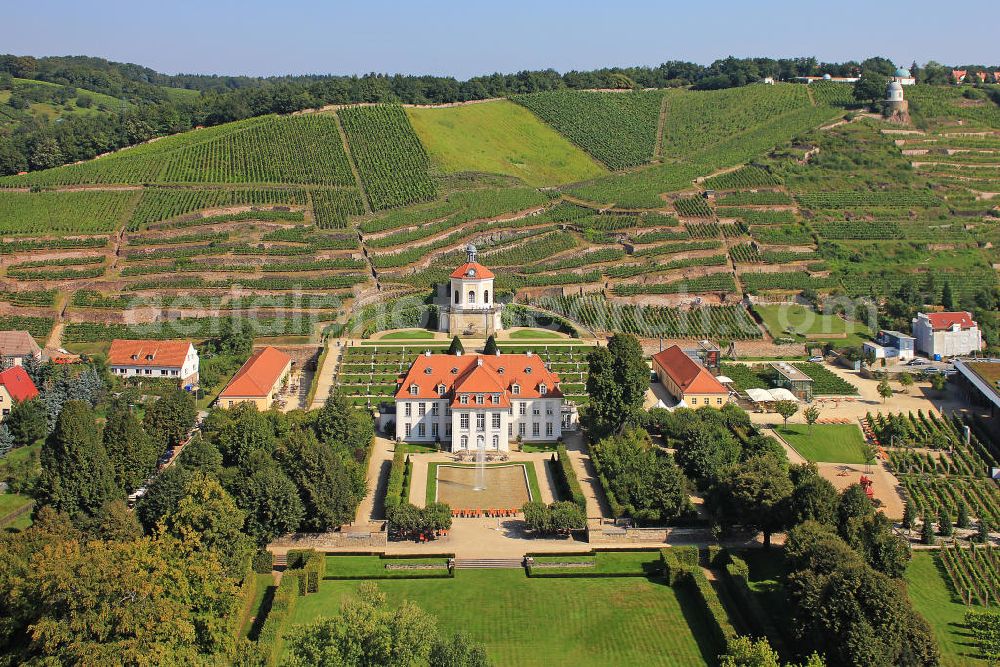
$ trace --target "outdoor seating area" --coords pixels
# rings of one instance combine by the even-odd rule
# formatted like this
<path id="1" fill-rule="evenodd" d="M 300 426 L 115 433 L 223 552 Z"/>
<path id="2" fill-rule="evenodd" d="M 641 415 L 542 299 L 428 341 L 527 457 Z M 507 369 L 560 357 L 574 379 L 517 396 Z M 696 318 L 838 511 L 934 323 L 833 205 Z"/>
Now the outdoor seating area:
<path id="1" fill-rule="evenodd" d="M 519 514 L 519 510 L 515 508 L 496 509 L 498 508 L 482 509 L 452 509 L 452 516 L 456 518 L 497 518 L 514 517 Z"/>

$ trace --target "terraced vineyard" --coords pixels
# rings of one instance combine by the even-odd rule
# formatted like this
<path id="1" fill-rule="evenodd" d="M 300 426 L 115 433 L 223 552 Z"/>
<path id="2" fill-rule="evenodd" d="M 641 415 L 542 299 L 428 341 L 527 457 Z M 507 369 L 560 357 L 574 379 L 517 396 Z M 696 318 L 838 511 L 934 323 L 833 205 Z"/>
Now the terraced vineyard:
<path id="1" fill-rule="evenodd" d="M 372 104 L 286 117 L 266 116 L 168 137 L 88 162 L 1 179 L 0 205 L 0 310 L 51 319 L 64 304 L 70 340 L 84 341 L 95 313 L 117 328 L 148 303 L 143 318 L 181 317 L 192 322 L 249 305 L 246 294 L 265 300 L 266 320 L 306 312 L 308 323 L 277 329 L 283 337 L 352 329 L 364 337 L 401 322 L 370 317 L 366 308 L 411 299 L 402 321 L 414 327 L 433 313 L 432 285 L 444 283 L 469 242 L 479 246 L 481 261 L 497 269 L 496 296 L 528 306 L 568 330 L 634 332 L 642 336 L 791 342 L 780 332 L 762 332 L 740 302 L 744 295 L 789 300 L 805 289 L 862 297 L 897 295 L 911 285 L 937 300 L 946 285 L 963 307 L 987 302 L 996 285 L 1000 228 L 985 193 L 1000 191 L 994 166 L 1000 135 L 986 102 L 975 101 L 966 112 L 951 94 L 916 89 L 913 106 L 928 119 L 924 134 L 890 134 L 888 125 L 867 118 L 818 130 L 851 105 L 840 87 L 781 84 L 714 91 L 552 92 L 448 110 Z M 973 119 L 959 131 L 946 119 Z M 817 385 L 835 391 L 831 378 L 817 378 Z M 484 131 L 472 142 L 461 127 Z M 566 164 L 549 161 L 552 150 L 566 157 Z M 518 142 L 542 142 L 519 151 Z"/>
<path id="2" fill-rule="evenodd" d="M 664 92 L 650 91 L 626 93 L 602 93 L 564 90 L 515 96 L 511 99 L 530 110 L 567 137 L 581 148 L 612 169 L 617 170 L 639 165 L 651 161 L 655 150 L 657 125 Z"/>

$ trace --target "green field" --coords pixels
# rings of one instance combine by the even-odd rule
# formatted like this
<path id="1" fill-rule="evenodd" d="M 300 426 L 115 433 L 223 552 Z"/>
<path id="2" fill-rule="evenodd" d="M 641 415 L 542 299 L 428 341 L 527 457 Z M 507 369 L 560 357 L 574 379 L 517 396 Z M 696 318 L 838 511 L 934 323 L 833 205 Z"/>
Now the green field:
<path id="1" fill-rule="evenodd" d="M 507 337 L 510 339 L 564 339 L 565 337 L 558 333 L 550 330 L 533 328 L 534 329 L 520 329 L 510 332 Z"/>
<path id="2" fill-rule="evenodd" d="M 864 450 L 865 444 L 862 434 L 858 426 L 853 424 L 817 424 L 810 426 L 803 424 L 790 424 L 786 427 L 779 427 L 777 431 L 792 447 L 808 460 L 813 462 L 850 463 L 860 464 L 865 462 Z"/>
<path id="3" fill-rule="evenodd" d="M 4 516 L 30 503 L 31 499 L 26 496 L 8 493 L 0 494 L 0 517 Z"/>
<path id="4" fill-rule="evenodd" d="M 576 667 L 613 665 L 682 666 L 713 664 L 720 649 L 709 640 L 704 620 L 687 594 L 643 577 L 618 578 L 528 579 L 522 570 L 458 571 L 454 579 L 379 581 L 379 585 L 393 605 L 409 599 L 438 618 L 439 627 L 449 632 L 463 630 L 473 639 L 484 644 L 496 665 L 552 666 L 569 665 Z M 343 599 L 356 591 L 358 581 L 322 581 L 320 592 L 297 600 L 291 623 L 302 623 L 337 613 Z"/>
<path id="5" fill-rule="evenodd" d="M 791 337 L 797 340 L 808 340 L 823 341 L 828 336 L 839 345 L 858 346 L 864 340 L 870 340 L 872 336 L 870 328 L 865 324 L 851 320 L 846 320 L 839 316 L 818 313 L 812 309 L 801 305 L 784 304 L 780 305 L 757 305 L 753 308 L 761 317 L 765 326 L 773 337 Z"/>
<path id="6" fill-rule="evenodd" d="M 382 336 L 380 340 L 405 340 L 428 339 L 434 339 L 434 332 L 421 329 L 408 329 L 406 330 L 392 331 Z"/>
<path id="7" fill-rule="evenodd" d="M 544 186 L 584 180 L 602 175 L 607 171 L 575 146 L 524 108 L 506 100 L 461 106 L 441 108 L 407 108 L 407 113 L 416 132 L 434 162 L 444 173 L 483 172 L 514 176 L 533 186 Z"/>
<path id="8" fill-rule="evenodd" d="M 930 552 L 918 552 L 914 554 L 906 573 L 909 596 L 915 609 L 927 619 L 933 629 L 941 650 L 941 664 L 947 667 L 956 667 L 964 665 L 986 665 L 985 661 L 973 658 L 974 650 L 970 645 L 964 626 L 965 605 L 954 601 L 952 594 L 939 569 L 936 560 L 936 555 Z"/>

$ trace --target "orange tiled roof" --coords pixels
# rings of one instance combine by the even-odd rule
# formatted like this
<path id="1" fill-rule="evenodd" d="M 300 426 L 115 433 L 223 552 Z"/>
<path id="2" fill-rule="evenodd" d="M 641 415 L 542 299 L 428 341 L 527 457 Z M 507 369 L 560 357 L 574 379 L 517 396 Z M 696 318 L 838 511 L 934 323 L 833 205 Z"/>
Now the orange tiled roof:
<path id="1" fill-rule="evenodd" d="M 452 278 L 463 278 L 486 279 L 494 278 L 494 273 L 484 266 L 476 262 L 468 262 L 458 267 L 451 275 Z M 470 270 L 474 270 L 475 276 L 469 276 L 468 273 Z"/>
<path id="2" fill-rule="evenodd" d="M 947 330 L 951 329 L 953 325 L 957 324 L 963 329 L 974 327 L 976 323 L 973 319 L 971 313 L 964 311 L 959 311 L 955 312 L 940 312 L 926 314 L 931 325 L 934 330 Z"/>
<path id="3" fill-rule="evenodd" d="M 40 394 L 25 370 L 22 366 L 12 366 L 12 367 L 0 373 L 0 385 L 5 387 L 13 400 L 22 401 L 36 397 Z"/>
<path id="4" fill-rule="evenodd" d="M 952 70 L 952 76 L 955 80 L 960 81 L 967 75 L 967 70 Z"/>
<path id="5" fill-rule="evenodd" d="M 219 395 L 220 398 L 229 397 L 244 398 L 249 397 L 267 397 L 291 360 L 290 356 L 272 347 L 268 346 L 255 351 L 247 361 L 239 370 Z"/>
<path id="6" fill-rule="evenodd" d="M 653 356 L 654 365 L 659 366 L 678 386 L 683 393 L 712 394 L 729 394 L 728 389 L 717 380 L 709 371 L 689 357 L 679 346 L 673 345 Z"/>
<path id="7" fill-rule="evenodd" d="M 559 376 L 547 368 L 541 358 L 534 354 L 461 355 L 431 354 L 417 356 L 403 380 L 399 380 L 399 387 L 396 394 L 396 399 L 440 399 L 439 386 L 444 386 L 444 397 L 451 399 L 453 406 L 463 405 L 459 402 L 462 394 L 472 395 L 468 405 L 475 405 L 474 395 L 482 394 L 487 396 L 483 405 L 490 407 L 509 407 L 515 384 L 518 388 L 517 397 L 526 399 L 543 397 L 539 389 L 543 383 L 546 387 L 545 397 L 558 398 L 564 396 L 558 386 Z M 499 393 L 499 403 L 492 403 L 489 396 Z M 414 384 L 417 388 L 415 395 L 410 389 Z"/>
<path id="8" fill-rule="evenodd" d="M 38 355 L 42 352 L 39 347 L 29 332 L 21 330 L 15 331 L 0 331 L 0 355 L 9 356 L 21 356 Z"/>
<path id="9" fill-rule="evenodd" d="M 121 339 L 114 339 L 108 352 L 108 363 L 112 366 L 130 366 L 176 368 L 182 367 L 191 346 L 190 341 L 125 340 Z"/>

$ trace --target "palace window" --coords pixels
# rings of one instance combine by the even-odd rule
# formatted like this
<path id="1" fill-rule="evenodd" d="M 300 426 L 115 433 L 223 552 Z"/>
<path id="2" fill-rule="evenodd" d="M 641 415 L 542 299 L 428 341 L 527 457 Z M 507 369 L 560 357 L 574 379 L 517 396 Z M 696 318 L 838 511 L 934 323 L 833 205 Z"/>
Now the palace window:
<path id="1" fill-rule="evenodd" d="M 460 417 L 460 427 L 463 429 L 468 429 L 470 421 L 468 414 L 461 414 Z"/>
<path id="2" fill-rule="evenodd" d="M 433 437 L 437 437 L 439 434 L 439 427 L 438 423 L 434 422 L 431 427 L 431 433 Z"/>
<path id="3" fill-rule="evenodd" d="M 499 436 L 495 435 L 494 434 L 492 441 L 492 448 L 496 450 L 497 449 L 499 449 Z"/>
<path id="4" fill-rule="evenodd" d="M 499 429 L 501 426 L 501 415 L 498 413 L 494 413 L 492 416 L 492 427 L 495 429 Z"/>
<path id="5" fill-rule="evenodd" d="M 525 434 L 525 425 L 523 422 L 518 425 L 518 435 L 520 436 L 524 436 Z"/>
<path id="6" fill-rule="evenodd" d="M 519 414 L 522 416 L 526 415 L 526 402 L 520 402 L 519 405 Z"/>
<path id="7" fill-rule="evenodd" d="M 513 423 L 508 423 L 508 437 L 512 437 L 513 435 Z"/>
<path id="8" fill-rule="evenodd" d="M 438 416 L 439 414 L 439 404 L 436 402 L 431 405 L 432 416 Z"/>
<path id="9" fill-rule="evenodd" d="M 405 437 L 409 437 L 411 433 L 411 424 L 408 423 L 404 425 L 404 429 Z"/>
<path id="10" fill-rule="evenodd" d="M 460 440 L 462 449 L 468 449 L 468 436 L 463 435 Z"/>
<path id="11" fill-rule="evenodd" d="M 478 413 L 476 416 L 477 430 L 481 431 L 485 431 L 485 420 L 486 416 L 485 413 Z"/>
<path id="12" fill-rule="evenodd" d="M 468 303 L 471 304 L 475 304 L 476 302 L 476 294 L 474 290 L 470 290 L 468 293 Z"/>
<path id="13" fill-rule="evenodd" d="M 488 305 L 489 301 L 489 290 L 484 290 L 483 303 Z"/>
<path id="14" fill-rule="evenodd" d="M 457 291 L 454 294 L 454 302 L 456 305 L 460 304 L 460 293 L 461 292 Z"/>
<path id="15" fill-rule="evenodd" d="M 532 436 L 534 437 L 538 437 L 540 432 L 540 427 L 538 422 L 533 422 L 532 427 Z"/>
<path id="16" fill-rule="evenodd" d="M 425 437 L 426 433 L 426 431 L 425 424 L 421 423 L 417 425 L 417 431 L 418 437 Z"/>
<path id="17" fill-rule="evenodd" d="M 426 404 L 422 402 L 418 404 L 418 416 L 422 417 L 425 416 L 426 412 Z"/>
<path id="18" fill-rule="evenodd" d="M 451 423 L 446 423 L 445 428 L 446 437 L 451 437 L 452 433 L 452 427 Z"/>
<path id="19" fill-rule="evenodd" d="M 546 423 L 546 436 L 552 436 L 553 434 L 553 427 L 552 423 Z"/>
<path id="20" fill-rule="evenodd" d="M 410 417 L 412 414 L 412 404 L 408 402 L 404 403 L 404 413 L 406 417 Z"/>

